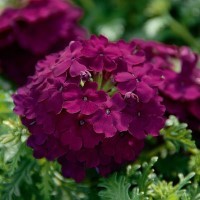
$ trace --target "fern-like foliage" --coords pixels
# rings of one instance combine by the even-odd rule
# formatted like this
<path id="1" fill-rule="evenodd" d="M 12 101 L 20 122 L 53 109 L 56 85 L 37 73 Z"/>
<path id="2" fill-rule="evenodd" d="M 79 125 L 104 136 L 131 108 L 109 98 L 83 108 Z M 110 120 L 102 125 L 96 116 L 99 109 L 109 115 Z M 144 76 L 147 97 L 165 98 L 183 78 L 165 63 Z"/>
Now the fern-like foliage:
<path id="1" fill-rule="evenodd" d="M 106 182 L 105 180 L 100 183 L 99 186 L 105 188 L 105 190 L 101 190 L 103 191 L 99 192 L 99 196 L 103 199 L 114 200 L 131 200 L 131 198 L 129 194 L 130 183 L 128 183 L 125 176 L 117 176 L 117 173 L 114 173 Z"/>
<path id="2" fill-rule="evenodd" d="M 127 173 L 124 175 L 118 175 L 116 173 L 108 178 L 110 179 L 105 179 L 98 185 L 104 189 L 98 193 L 102 200 L 119 200 L 117 199 L 126 200 L 167 200 L 176 200 L 183 199 L 189 196 L 189 193 L 184 189 L 186 185 L 191 183 L 190 181 L 196 173 L 192 172 L 185 177 L 183 175 L 179 175 L 180 180 L 175 186 L 172 181 L 171 183 L 161 179 L 155 173 L 153 167 L 157 161 L 158 157 L 153 157 L 149 163 L 144 162 L 141 166 L 139 165 L 129 165 L 127 168 Z"/>
<path id="3" fill-rule="evenodd" d="M 51 199 L 51 195 L 53 190 L 52 191 L 51 179 L 53 174 L 52 173 L 51 167 L 51 163 L 45 162 L 45 160 L 41 167 L 41 173 L 40 171 L 41 179 L 41 183 L 38 184 L 38 188 L 40 191 L 41 196 L 45 197 L 44 198 L 44 200 L 49 200 Z"/>
<path id="4" fill-rule="evenodd" d="M 190 158 L 189 165 L 189 170 L 194 171 L 196 173 L 195 180 L 198 184 L 200 181 L 200 153 L 198 150 L 198 153 L 194 155 L 193 154 Z"/>
<path id="5" fill-rule="evenodd" d="M 180 123 L 176 117 L 174 116 L 170 116 L 168 120 L 166 121 L 166 125 L 164 129 L 161 130 L 161 136 L 162 134 L 166 142 L 168 142 L 169 147 L 170 146 L 177 151 L 179 151 L 181 147 L 185 149 L 185 150 L 192 149 L 196 148 L 195 143 L 196 142 L 192 140 L 192 132 L 191 130 L 187 128 L 187 124 L 185 123 Z"/>
<path id="6" fill-rule="evenodd" d="M 149 187 L 148 195 L 154 199 L 167 200 L 172 200 L 170 199 L 178 200 L 182 198 L 186 198 L 184 197 L 188 194 L 186 194 L 186 190 L 182 189 L 183 188 L 188 184 L 189 184 L 191 179 L 195 174 L 194 172 L 193 172 L 184 177 L 181 175 L 180 176 L 180 180 L 178 184 L 174 186 L 172 182 L 167 182 L 164 180 L 160 180 L 156 182 Z"/>

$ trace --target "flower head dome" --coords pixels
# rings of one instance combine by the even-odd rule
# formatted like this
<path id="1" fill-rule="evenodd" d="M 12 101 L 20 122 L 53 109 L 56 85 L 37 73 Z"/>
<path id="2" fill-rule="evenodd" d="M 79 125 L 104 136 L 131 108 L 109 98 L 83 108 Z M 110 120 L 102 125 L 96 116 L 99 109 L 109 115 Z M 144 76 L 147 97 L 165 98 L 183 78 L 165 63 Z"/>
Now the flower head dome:
<path id="1" fill-rule="evenodd" d="M 151 64 L 145 63 L 146 59 L 144 52 L 142 50 L 138 51 L 137 46 L 133 43 L 126 43 L 123 41 L 112 43 L 102 36 L 93 36 L 88 40 L 71 42 L 65 50 L 57 54 L 51 55 L 37 64 L 35 75 L 29 78 L 28 82 L 24 87 L 20 88 L 14 96 L 15 109 L 14 110 L 21 118 L 24 125 L 27 126 L 31 134 L 27 142 L 29 146 L 33 148 L 35 157 L 40 158 L 44 157 L 50 160 L 58 159 L 62 166 L 63 175 L 67 177 L 73 177 L 76 181 L 80 181 L 84 178 L 86 169 L 95 168 L 100 174 L 105 175 L 119 168 L 122 165 L 134 161 L 142 149 L 145 137 L 149 134 L 156 137 L 164 124 L 164 120 L 163 116 L 165 108 L 161 103 L 162 99 L 158 96 L 157 87 L 163 82 L 161 71 L 156 69 Z"/>
<path id="2" fill-rule="evenodd" d="M 5 8 L 0 15 L 0 69 L 7 77 L 21 85 L 25 83 L 28 75 L 33 75 L 35 65 L 39 59 L 42 59 L 46 55 L 63 49 L 72 40 L 81 39 L 85 37 L 85 32 L 77 23 L 82 13 L 79 8 L 75 7 L 63 0 L 26 0 L 22 6 L 17 8 Z"/>

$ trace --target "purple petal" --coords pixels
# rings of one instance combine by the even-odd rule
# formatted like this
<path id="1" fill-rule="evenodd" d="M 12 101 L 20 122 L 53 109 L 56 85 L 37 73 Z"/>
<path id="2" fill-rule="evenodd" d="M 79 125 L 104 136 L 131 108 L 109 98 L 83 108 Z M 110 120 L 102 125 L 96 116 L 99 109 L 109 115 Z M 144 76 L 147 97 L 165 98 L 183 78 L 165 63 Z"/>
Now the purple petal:
<path id="1" fill-rule="evenodd" d="M 87 100 L 86 102 L 82 102 L 80 108 L 81 113 L 87 115 L 93 114 L 96 110 L 97 112 L 98 106 L 96 104 L 90 101 L 88 102 Z"/>
<path id="2" fill-rule="evenodd" d="M 137 91 L 136 93 L 138 96 L 140 101 L 144 102 L 148 102 L 155 94 L 155 90 L 148 86 L 146 83 L 141 82 L 139 83 L 138 83 L 136 91 Z"/>
<path id="3" fill-rule="evenodd" d="M 64 132 L 61 137 L 61 141 L 63 145 L 69 145 L 69 148 L 72 150 L 76 151 L 80 150 L 82 146 L 82 142 L 81 138 L 76 135 L 77 134 L 71 131 L 67 131 L 69 132 Z"/>
<path id="4" fill-rule="evenodd" d="M 117 130 L 121 132 L 123 131 L 127 131 L 130 123 L 132 119 L 130 116 L 124 113 L 118 112 L 112 112 L 112 116 L 114 117 L 114 125 L 116 126 Z"/>
<path id="5" fill-rule="evenodd" d="M 81 135 L 83 139 L 83 146 L 86 148 L 94 148 L 103 138 L 103 134 L 98 134 L 94 132 L 92 128 L 83 128 L 85 129 L 81 129 Z"/>
<path id="6" fill-rule="evenodd" d="M 104 61 L 104 69 L 109 72 L 111 72 L 117 68 L 117 67 L 116 63 L 105 58 Z"/>
<path id="7" fill-rule="evenodd" d="M 115 81 L 118 82 L 125 82 L 130 81 L 134 79 L 135 79 L 133 75 L 127 72 L 120 72 L 122 73 L 118 73 L 115 77 Z"/>
<path id="8" fill-rule="evenodd" d="M 85 71 L 87 68 L 83 65 L 78 62 L 79 61 L 74 60 L 71 65 L 70 70 L 70 75 L 73 77 L 79 76 L 81 72 L 81 71 Z"/>
<path id="9" fill-rule="evenodd" d="M 70 100 L 79 99 L 82 95 L 82 93 L 80 87 L 79 87 L 75 84 L 71 84 L 67 85 L 65 88 L 64 86 L 63 92 L 63 96 L 64 100 Z"/>
<path id="10" fill-rule="evenodd" d="M 52 111 L 56 114 L 59 113 L 62 109 L 63 99 L 62 94 L 61 92 L 57 92 L 53 94 L 47 101 L 47 109 L 48 111 Z"/>
<path id="11" fill-rule="evenodd" d="M 101 72 L 103 69 L 104 64 L 103 59 L 99 56 L 97 56 L 94 60 L 90 67 L 91 69 L 97 72 Z"/>
<path id="12" fill-rule="evenodd" d="M 115 110 L 120 111 L 124 109 L 126 105 L 126 104 L 122 97 L 119 93 L 116 93 L 116 95 L 115 93 L 111 99 L 112 105 L 112 109 Z"/>
<path id="13" fill-rule="evenodd" d="M 132 79 L 131 81 L 119 83 L 118 82 L 117 87 L 122 94 L 124 95 L 128 92 L 131 92 L 135 90 L 137 85 L 137 83 L 136 79 Z"/>
<path id="14" fill-rule="evenodd" d="M 144 62 L 146 58 L 144 51 L 140 51 L 135 54 L 129 55 L 127 55 L 125 56 L 126 62 L 127 62 L 132 65 L 136 65 L 140 64 Z"/>
<path id="15" fill-rule="evenodd" d="M 56 67 L 54 69 L 54 74 L 56 77 L 59 76 L 67 71 L 71 65 L 71 61 L 70 60 L 66 60 L 56 65 Z"/>
<path id="16" fill-rule="evenodd" d="M 76 113 L 80 111 L 81 101 L 79 100 L 76 100 L 72 101 L 65 101 L 63 104 L 63 108 L 64 108 L 68 111 L 66 112 L 72 113 Z"/>

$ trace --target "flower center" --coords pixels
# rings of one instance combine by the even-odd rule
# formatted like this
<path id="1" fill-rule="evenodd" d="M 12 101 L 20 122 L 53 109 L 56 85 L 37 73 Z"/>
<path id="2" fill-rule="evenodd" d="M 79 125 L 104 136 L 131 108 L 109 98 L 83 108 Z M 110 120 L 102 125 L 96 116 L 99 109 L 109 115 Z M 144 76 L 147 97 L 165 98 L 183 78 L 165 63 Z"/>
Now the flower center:
<path id="1" fill-rule="evenodd" d="M 133 73 L 130 74 L 134 77 L 135 77 L 135 74 Z"/>
<path id="2" fill-rule="evenodd" d="M 162 74 L 160 78 L 163 80 L 165 79 L 165 76 L 163 75 Z"/>
<path id="3" fill-rule="evenodd" d="M 127 92 L 124 97 L 124 99 L 131 99 L 129 98 L 134 99 L 138 102 L 139 102 L 139 98 L 135 93 L 131 92 Z"/>
<path id="4" fill-rule="evenodd" d="M 77 58 L 74 56 L 72 56 L 71 59 L 73 61 Z"/>
<path id="5" fill-rule="evenodd" d="M 83 101 L 87 101 L 88 99 L 85 95 L 83 98 Z"/>
<path id="6" fill-rule="evenodd" d="M 120 137 L 122 137 L 127 133 L 123 132 L 121 132 L 119 133 Z"/>
<path id="7" fill-rule="evenodd" d="M 80 74 L 80 79 L 84 81 L 89 81 L 90 80 L 92 76 L 90 72 L 86 70 L 85 71 L 81 71 Z"/>
<path id="8" fill-rule="evenodd" d="M 86 123 L 85 122 L 84 120 L 80 120 L 79 123 L 80 126 L 82 126 Z"/>
<path id="9" fill-rule="evenodd" d="M 35 124 L 37 122 L 35 121 L 31 122 L 29 125 L 31 126 Z"/>
<path id="10" fill-rule="evenodd" d="M 141 80 L 138 78 L 136 78 L 136 82 L 140 82 Z"/>
<path id="11" fill-rule="evenodd" d="M 108 116 L 111 112 L 110 109 L 106 109 L 106 113 Z"/>
<path id="12" fill-rule="evenodd" d="M 59 92 L 62 92 L 63 88 L 62 84 L 58 89 Z"/>
<path id="13" fill-rule="evenodd" d="M 103 53 L 99 53 L 99 56 L 102 57 L 105 55 Z"/>

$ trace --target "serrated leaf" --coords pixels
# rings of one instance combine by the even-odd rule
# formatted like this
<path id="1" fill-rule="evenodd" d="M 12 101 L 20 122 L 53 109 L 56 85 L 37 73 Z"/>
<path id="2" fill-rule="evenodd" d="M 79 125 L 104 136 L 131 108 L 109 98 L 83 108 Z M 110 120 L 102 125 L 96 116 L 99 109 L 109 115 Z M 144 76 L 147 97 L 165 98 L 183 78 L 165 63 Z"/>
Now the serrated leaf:
<path id="1" fill-rule="evenodd" d="M 179 151 L 181 147 L 187 150 L 196 148 L 195 141 L 192 140 L 192 132 L 191 130 L 187 128 L 187 124 L 183 123 L 180 123 L 176 117 L 174 116 L 170 116 L 168 120 L 167 119 L 165 128 L 160 131 L 166 141 L 170 141 L 171 144 L 173 144 L 177 152 Z"/>
<path id="2" fill-rule="evenodd" d="M 132 199 L 135 200 L 140 200 L 142 196 L 140 192 L 139 193 L 139 188 L 137 187 L 133 189 L 132 194 Z"/>
<path id="3" fill-rule="evenodd" d="M 35 164 L 35 161 L 25 160 L 23 160 L 17 170 L 13 175 L 14 176 L 9 177 L 8 181 L 4 183 L 0 183 L 3 184 L 3 190 L 1 191 L 2 195 L 2 200 L 8 200 L 14 199 L 14 196 L 19 196 L 21 195 L 20 190 L 21 185 L 26 179 L 27 175 L 28 175 Z"/>
<path id="4" fill-rule="evenodd" d="M 52 185 L 52 176 L 50 166 L 51 168 L 51 163 L 50 163 L 47 161 L 46 160 L 42 166 L 40 174 L 41 178 L 41 182 L 38 185 L 38 187 L 40 191 L 40 193 L 44 200 L 49 200 L 51 199 Z"/>
<path id="5" fill-rule="evenodd" d="M 99 192 L 99 196 L 100 196 L 102 200 L 131 200 L 131 199 L 128 192 L 129 190 L 130 184 L 126 181 L 125 177 L 121 176 L 117 177 L 117 173 L 115 173 L 108 179 L 104 179 L 99 185 L 99 187 L 103 187 L 105 189 Z"/>

